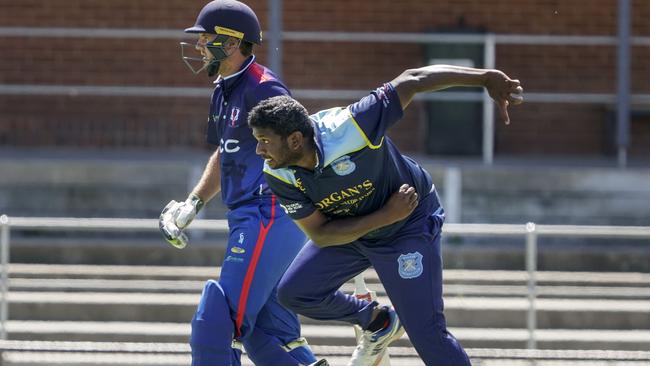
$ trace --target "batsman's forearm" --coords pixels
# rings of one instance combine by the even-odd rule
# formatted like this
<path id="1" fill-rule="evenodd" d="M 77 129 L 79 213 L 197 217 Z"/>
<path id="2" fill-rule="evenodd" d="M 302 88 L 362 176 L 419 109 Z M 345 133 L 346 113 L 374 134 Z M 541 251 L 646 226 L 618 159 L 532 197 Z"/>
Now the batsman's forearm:
<path id="1" fill-rule="evenodd" d="M 322 225 L 316 233 L 308 233 L 313 242 L 320 247 L 324 247 L 348 244 L 356 240 L 370 232 L 393 223 L 393 221 L 387 220 L 387 216 L 381 213 L 381 211 L 376 211 L 368 215 L 345 218 L 339 218 L 328 221 Z"/>
<path id="2" fill-rule="evenodd" d="M 193 190 L 192 193 L 200 198 L 203 202 L 207 202 L 213 198 L 216 194 L 220 192 L 220 179 L 221 179 L 219 150 L 217 149 L 210 158 L 199 181 Z"/>

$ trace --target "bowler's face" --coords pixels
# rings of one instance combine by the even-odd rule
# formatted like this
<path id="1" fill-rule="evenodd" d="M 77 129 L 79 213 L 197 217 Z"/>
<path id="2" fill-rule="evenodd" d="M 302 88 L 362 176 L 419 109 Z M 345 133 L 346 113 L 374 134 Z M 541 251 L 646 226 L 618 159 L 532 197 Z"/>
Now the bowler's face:
<path id="1" fill-rule="evenodd" d="M 284 168 L 296 162 L 296 152 L 292 152 L 290 149 L 286 138 L 283 138 L 269 129 L 252 127 L 252 134 L 257 139 L 256 154 L 264 158 L 269 167 L 273 169 Z"/>

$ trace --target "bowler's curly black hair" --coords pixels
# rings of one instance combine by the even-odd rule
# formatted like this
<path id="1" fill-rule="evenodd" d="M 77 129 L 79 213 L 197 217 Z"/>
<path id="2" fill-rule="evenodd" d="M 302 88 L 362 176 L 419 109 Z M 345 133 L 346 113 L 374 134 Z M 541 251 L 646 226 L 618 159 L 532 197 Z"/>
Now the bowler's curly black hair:
<path id="1" fill-rule="evenodd" d="M 313 139 L 314 133 L 311 120 L 305 107 L 291 97 L 282 95 L 269 98 L 260 102 L 248 113 L 248 126 L 258 128 L 269 129 L 280 136 L 285 138 L 295 131 L 300 131 L 305 139 L 310 142 Z"/>

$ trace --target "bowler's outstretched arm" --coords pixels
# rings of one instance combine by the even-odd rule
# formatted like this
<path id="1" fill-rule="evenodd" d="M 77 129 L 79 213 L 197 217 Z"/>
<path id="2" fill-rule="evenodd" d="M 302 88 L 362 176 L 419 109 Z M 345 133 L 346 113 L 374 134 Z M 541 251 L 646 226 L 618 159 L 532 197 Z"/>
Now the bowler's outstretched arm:
<path id="1" fill-rule="evenodd" d="M 406 108 L 417 93 L 435 91 L 457 86 L 476 86 L 485 87 L 492 98 L 496 102 L 503 120 L 506 124 L 510 123 L 507 109 L 510 104 L 516 105 L 523 102 L 523 89 L 519 81 L 508 77 L 504 72 L 492 69 L 480 69 L 446 65 L 433 65 L 420 68 L 406 70 L 391 82 L 399 96 L 402 108 Z"/>

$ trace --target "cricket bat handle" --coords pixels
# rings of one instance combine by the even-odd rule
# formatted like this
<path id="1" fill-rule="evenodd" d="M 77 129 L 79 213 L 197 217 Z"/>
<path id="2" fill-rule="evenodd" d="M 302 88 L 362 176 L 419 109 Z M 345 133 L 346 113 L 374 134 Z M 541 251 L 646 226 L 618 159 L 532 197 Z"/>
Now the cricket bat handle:
<path id="1" fill-rule="evenodd" d="M 363 273 L 361 273 L 355 277 L 354 280 L 355 287 L 354 296 L 360 299 L 370 301 L 374 301 L 376 298 L 376 293 L 368 288 L 365 282 L 364 278 Z"/>
<path id="2" fill-rule="evenodd" d="M 367 286 L 362 272 L 354 277 L 354 283 L 355 289 L 353 295 L 358 299 L 362 299 L 368 301 L 373 301 L 373 294 Z M 359 342 L 362 332 L 361 328 L 357 325 L 354 326 L 355 336 L 357 342 Z"/>

